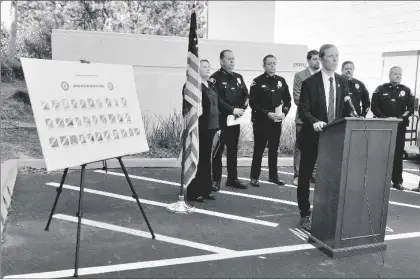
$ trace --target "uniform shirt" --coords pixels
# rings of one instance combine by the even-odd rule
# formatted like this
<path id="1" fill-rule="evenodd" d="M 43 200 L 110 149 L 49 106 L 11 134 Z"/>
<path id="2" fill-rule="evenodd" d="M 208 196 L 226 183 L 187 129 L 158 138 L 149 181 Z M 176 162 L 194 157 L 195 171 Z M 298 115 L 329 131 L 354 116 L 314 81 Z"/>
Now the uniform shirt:
<path id="1" fill-rule="evenodd" d="M 213 73 L 209 80 L 214 85 L 217 92 L 219 96 L 219 103 L 220 125 L 222 127 L 226 126 L 226 120 L 227 116 L 233 113 L 234 108 L 240 108 L 245 109 L 247 108 L 246 103 L 249 98 L 248 90 L 244 81 L 242 75 L 234 72 L 230 73 L 221 68 L 217 72 Z"/>
<path id="2" fill-rule="evenodd" d="M 291 106 L 291 97 L 288 86 L 285 79 L 282 77 L 277 75 L 269 76 L 268 74 L 264 73 L 253 80 L 250 89 L 250 105 L 252 109 L 252 120 L 254 121 L 258 119 L 265 118 L 269 112 L 275 112 L 275 108 L 283 104 L 282 111 L 286 116 L 289 111 Z"/>
<path id="3" fill-rule="evenodd" d="M 381 118 L 392 117 L 403 118 L 407 126 L 409 123 L 408 119 L 414 112 L 414 104 L 415 100 L 414 95 L 409 88 L 401 84 L 393 86 L 391 83 L 385 83 L 377 88 L 374 92 L 372 96 L 372 100 L 371 109 L 375 117 Z"/>
<path id="4" fill-rule="evenodd" d="M 367 89 L 363 83 L 359 80 L 353 78 L 350 80 L 346 80 L 348 79 L 344 78 L 348 83 L 349 95 L 357 113 L 359 116 L 363 116 L 365 117 L 369 109 L 370 105 L 370 100 L 369 93 Z"/>

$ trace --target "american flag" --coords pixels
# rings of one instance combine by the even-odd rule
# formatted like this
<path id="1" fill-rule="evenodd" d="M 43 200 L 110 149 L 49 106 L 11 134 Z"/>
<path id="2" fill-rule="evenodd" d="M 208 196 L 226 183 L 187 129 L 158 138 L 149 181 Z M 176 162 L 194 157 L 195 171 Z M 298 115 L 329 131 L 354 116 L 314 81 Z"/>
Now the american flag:
<path id="1" fill-rule="evenodd" d="M 182 171 L 181 180 L 185 190 L 191 182 L 196 174 L 198 164 L 199 154 L 198 117 L 202 114 L 201 101 L 202 96 L 201 87 L 201 80 L 199 72 L 198 41 L 197 30 L 196 13 L 194 9 L 191 15 L 191 22 L 190 26 L 187 63 L 186 83 L 183 90 L 183 132 Z"/>

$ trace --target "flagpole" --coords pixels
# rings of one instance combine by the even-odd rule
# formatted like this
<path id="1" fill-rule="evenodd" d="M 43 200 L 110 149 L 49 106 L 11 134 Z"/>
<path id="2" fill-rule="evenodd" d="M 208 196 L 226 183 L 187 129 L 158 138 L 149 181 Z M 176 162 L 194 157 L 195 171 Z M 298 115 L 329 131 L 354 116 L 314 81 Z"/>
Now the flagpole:
<path id="1" fill-rule="evenodd" d="M 175 213 L 189 214 L 189 213 L 193 212 L 194 207 L 186 203 L 184 193 L 184 183 L 185 159 L 185 155 L 186 137 L 188 133 L 186 125 L 186 121 L 184 117 L 184 130 L 182 134 L 182 154 L 181 173 L 181 177 L 180 192 L 178 201 L 175 203 L 170 204 L 166 209 L 170 212 Z"/>
<path id="2" fill-rule="evenodd" d="M 187 192 L 189 191 L 185 187 L 185 159 L 186 141 L 189 131 L 187 119 L 189 119 L 185 116 L 192 112 L 184 112 L 184 104 L 182 112 L 184 122 L 182 136 L 182 147 L 181 174 L 181 178 L 180 191 L 178 201 L 169 205 L 166 209 L 173 213 L 179 213 L 188 214 L 193 211 L 194 207 L 186 203 L 185 198 Z M 196 1 L 193 5 L 193 10 L 192 15 L 195 13 Z M 191 38 L 191 31 L 193 27 L 190 25 L 190 40 Z M 188 75 L 188 69 L 187 72 Z M 185 92 L 182 93 L 185 94 Z"/>

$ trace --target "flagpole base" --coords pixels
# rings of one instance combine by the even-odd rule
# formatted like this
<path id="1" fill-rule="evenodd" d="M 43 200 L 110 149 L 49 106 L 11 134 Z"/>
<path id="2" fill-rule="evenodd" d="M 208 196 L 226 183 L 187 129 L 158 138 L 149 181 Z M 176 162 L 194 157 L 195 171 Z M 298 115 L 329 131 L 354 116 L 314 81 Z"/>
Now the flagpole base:
<path id="1" fill-rule="evenodd" d="M 188 214 L 194 211 L 194 206 L 192 206 L 186 203 L 184 199 L 184 196 L 179 196 L 179 201 L 175 203 L 170 204 L 166 209 L 170 212 L 175 213 Z"/>

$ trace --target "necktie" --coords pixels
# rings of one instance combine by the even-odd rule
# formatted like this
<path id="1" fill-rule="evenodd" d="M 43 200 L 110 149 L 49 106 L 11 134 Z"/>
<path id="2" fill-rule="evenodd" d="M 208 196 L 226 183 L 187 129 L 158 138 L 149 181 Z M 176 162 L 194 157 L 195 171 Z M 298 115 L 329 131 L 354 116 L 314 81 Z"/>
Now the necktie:
<path id="1" fill-rule="evenodd" d="M 334 97 L 333 78 L 331 77 L 330 76 L 329 81 L 330 81 L 329 94 L 328 112 L 328 122 L 330 122 L 335 119 L 334 118 L 335 113 L 334 110 Z"/>

